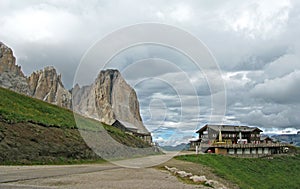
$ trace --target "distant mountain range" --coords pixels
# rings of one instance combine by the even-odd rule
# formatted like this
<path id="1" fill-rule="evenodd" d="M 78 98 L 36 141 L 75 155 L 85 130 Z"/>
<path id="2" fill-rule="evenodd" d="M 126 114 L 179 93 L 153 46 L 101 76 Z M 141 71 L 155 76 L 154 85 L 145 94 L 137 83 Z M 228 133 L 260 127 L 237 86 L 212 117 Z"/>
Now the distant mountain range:
<path id="1" fill-rule="evenodd" d="M 276 139 L 278 141 L 292 144 L 296 146 L 300 146 L 300 135 L 299 133 L 297 134 L 286 134 L 274 135 L 270 138 Z"/>
<path id="2" fill-rule="evenodd" d="M 189 144 L 183 143 L 180 144 L 175 146 L 161 146 L 160 148 L 167 151 L 177 151 L 188 150 L 189 148 Z"/>

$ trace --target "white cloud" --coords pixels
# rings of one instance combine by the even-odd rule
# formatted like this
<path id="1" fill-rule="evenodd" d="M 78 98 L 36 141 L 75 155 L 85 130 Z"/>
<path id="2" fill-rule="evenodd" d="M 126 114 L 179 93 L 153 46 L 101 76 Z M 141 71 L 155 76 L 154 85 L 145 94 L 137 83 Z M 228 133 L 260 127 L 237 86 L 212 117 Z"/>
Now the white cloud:
<path id="1" fill-rule="evenodd" d="M 177 5 L 173 8 L 172 9 L 169 14 L 171 18 L 172 18 L 177 21 L 182 22 L 189 21 L 191 18 L 193 11 L 188 5 L 182 4 L 178 4 L 180 5 Z"/>
<path id="2" fill-rule="evenodd" d="M 21 41 L 29 43 L 34 42 L 51 43 L 55 42 L 56 43 L 64 41 L 70 37 L 73 31 L 79 28 L 77 21 L 77 17 L 66 11 L 59 9 L 55 7 L 43 5 L 39 5 L 35 6 L 29 7 L 22 10 L 13 12 L 9 15 L 5 16 L 1 18 L 2 26 L 2 34 L 6 34 L 10 38 L 15 38 Z"/>
<path id="3" fill-rule="evenodd" d="M 233 6 L 229 11 L 231 12 L 223 12 L 224 19 L 228 26 L 228 29 L 232 29 L 233 31 L 241 33 L 247 37 L 254 38 L 268 38 L 273 37 L 281 33 L 287 23 L 289 16 L 289 12 L 292 6 L 290 0 L 285 0 L 281 1 L 252 1 L 248 2 L 241 6 Z M 269 5 L 272 4 L 272 6 Z"/>

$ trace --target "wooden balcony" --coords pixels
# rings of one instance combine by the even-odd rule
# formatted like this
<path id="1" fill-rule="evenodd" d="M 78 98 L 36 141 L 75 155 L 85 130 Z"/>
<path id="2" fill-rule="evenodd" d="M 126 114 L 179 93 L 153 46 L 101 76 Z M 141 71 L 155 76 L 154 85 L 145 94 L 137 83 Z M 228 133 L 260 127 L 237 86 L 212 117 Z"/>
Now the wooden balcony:
<path id="1" fill-rule="evenodd" d="M 230 144 L 223 142 L 225 143 L 214 143 L 210 145 L 207 145 L 210 147 L 225 148 L 229 149 L 227 148 L 257 148 L 274 147 L 287 147 L 291 145 L 284 143 L 264 143 L 254 144 L 250 143 L 246 144 Z"/>

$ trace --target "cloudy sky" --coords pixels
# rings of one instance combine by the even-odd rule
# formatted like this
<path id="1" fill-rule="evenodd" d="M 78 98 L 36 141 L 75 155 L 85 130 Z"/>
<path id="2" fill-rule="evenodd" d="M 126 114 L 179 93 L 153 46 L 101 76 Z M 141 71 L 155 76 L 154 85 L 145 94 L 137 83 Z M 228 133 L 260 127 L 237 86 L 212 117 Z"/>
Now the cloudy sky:
<path id="1" fill-rule="evenodd" d="M 222 122 L 228 124 L 238 124 L 258 126 L 269 133 L 295 132 L 300 129 L 300 38 L 300 3 L 295 0 L 265 0 L 241 1 L 237 0 L 187 1 L 111 0 L 92 0 L 88 1 L 72 0 L 0 0 L 0 40 L 13 49 L 18 63 L 27 76 L 34 71 L 49 65 L 55 66 L 58 72 L 62 74 L 64 86 L 70 89 L 73 84 L 75 73 L 84 54 L 97 42 L 112 32 L 129 25 L 152 22 L 171 25 L 187 32 L 202 41 L 213 55 L 220 69 L 225 87 L 226 101 L 226 110 Z M 207 81 L 206 73 L 201 70 L 194 69 L 193 64 L 189 59 L 178 51 L 163 46 L 145 44 L 127 49 L 116 55 L 111 61 L 111 67 L 122 69 L 127 66 L 122 72 L 127 81 L 136 89 L 139 98 L 142 117 L 147 128 L 154 132 L 154 139 L 162 144 L 176 144 L 189 139 L 194 135 L 195 130 L 207 123 L 213 122 L 212 107 L 213 97 L 220 95 L 219 91 L 212 91 L 212 84 Z"/>

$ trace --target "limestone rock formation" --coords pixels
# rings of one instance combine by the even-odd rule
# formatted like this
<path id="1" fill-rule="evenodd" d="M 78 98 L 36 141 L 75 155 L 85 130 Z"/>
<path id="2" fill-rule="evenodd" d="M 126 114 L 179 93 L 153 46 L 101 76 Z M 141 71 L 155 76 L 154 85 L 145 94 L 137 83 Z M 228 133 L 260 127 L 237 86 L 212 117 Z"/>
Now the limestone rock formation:
<path id="1" fill-rule="evenodd" d="M 31 93 L 26 78 L 21 70 L 20 66 L 16 65 L 16 59 L 13 54 L 13 51 L 8 47 L 1 42 L 0 43 L 0 86 L 7 88 L 14 91 L 28 95 L 32 94 Z"/>
<path id="2" fill-rule="evenodd" d="M 1 62 L 0 67 L 0 73 L 7 72 L 9 72 L 17 76 L 25 77 L 22 71 L 20 66 L 16 65 L 16 58 L 14 57 L 12 49 L 11 49 L 5 45 L 1 42 L 0 43 L 0 58 Z"/>
<path id="3" fill-rule="evenodd" d="M 42 70 L 32 73 L 27 79 L 24 75 L 20 66 L 16 65 L 16 59 L 13 54 L 12 50 L 0 42 L 0 86 L 10 89 L 59 106 L 71 109 L 80 114 L 97 119 L 109 125 L 112 125 L 117 122 L 128 128 L 132 129 L 141 136 L 151 142 L 151 137 L 149 132 L 143 124 L 140 114 L 137 96 L 134 90 L 122 77 L 119 71 L 110 69 L 101 71 L 93 84 L 87 86 L 79 87 L 79 85 L 75 85 L 71 92 L 65 89 L 62 83 L 61 76 L 56 71 L 54 67 L 47 67 Z"/>
<path id="4" fill-rule="evenodd" d="M 136 127 L 138 133 L 149 134 L 149 132 L 143 124 L 140 114 L 139 108 L 139 104 L 136 93 L 133 88 L 129 85 L 125 81 L 118 70 L 107 69 L 100 72 L 97 78 L 91 86 L 87 86 L 80 88 L 77 84 L 72 91 L 73 99 L 73 107 L 74 111 L 87 116 L 95 118 L 107 124 L 112 125 L 116 120 L 133 125 Z"/>
<path id="5" fill-rule="evenodd" d="M 44 101 L 66 108 L 71 108 L 71 102 L 72 97 L 70 92 L 64 88 L 64 87 L 61 80 L 61 75 L 58 75 L 54 67 L 50 66 L 49 67 L 45 67 L 44 70 L 39 70 L 41 71 L 34 72 L 29 76 L 27 80 L 30 88 L 32 92 L 32 97 L 43 100 Z"/>

